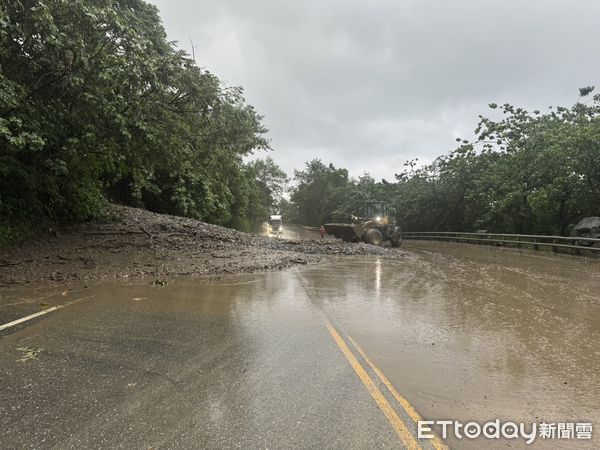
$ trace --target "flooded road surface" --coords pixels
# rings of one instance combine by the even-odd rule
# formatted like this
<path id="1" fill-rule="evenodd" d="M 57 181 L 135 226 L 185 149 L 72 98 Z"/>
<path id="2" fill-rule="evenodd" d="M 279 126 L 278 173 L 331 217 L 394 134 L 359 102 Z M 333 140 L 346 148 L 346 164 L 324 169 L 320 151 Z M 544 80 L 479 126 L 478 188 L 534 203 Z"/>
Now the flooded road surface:
<path id="1" fill-rule="evenodd" d="M 440 442 L 417 441 L 415 418 L 485 422 L 497 419 L 518 422 L 592 422 L 594 441 L 538 438 L 531 447 L 522 440 L 446 439 L 452 448 L 599 448 L 600 424 L 600 260 L 446 243 L 406 242 L 410 255 L 403 259 L 345 258 L 283 272 L 238 276 L 211 282 L 176 280 L 163 287 L 136 282 L 91 287 L 68 293 L 68 302 L 81 300 L 36 320 L 3 331 L 0 338 L 0 447 L 247 448 L 432 448 Z M 26 298 L 30 306 L 41 291 L 15 293 L 16 304 Z M 48 305 L 67 301 L 59 291 L 45 293 Z"/>

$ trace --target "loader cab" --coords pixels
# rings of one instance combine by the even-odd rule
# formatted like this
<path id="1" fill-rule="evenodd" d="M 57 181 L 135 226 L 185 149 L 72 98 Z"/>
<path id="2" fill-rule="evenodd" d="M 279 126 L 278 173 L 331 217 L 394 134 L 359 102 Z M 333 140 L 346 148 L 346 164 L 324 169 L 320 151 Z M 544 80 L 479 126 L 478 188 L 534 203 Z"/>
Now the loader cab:
<path id="1" fill-rule="evenodd" d="M 385 202 L 379 201 L 368 201 L 365 205 L 365 218 L 374 220 L 377 224 L 386 225 L 389 223 L 389 212 Z"/>

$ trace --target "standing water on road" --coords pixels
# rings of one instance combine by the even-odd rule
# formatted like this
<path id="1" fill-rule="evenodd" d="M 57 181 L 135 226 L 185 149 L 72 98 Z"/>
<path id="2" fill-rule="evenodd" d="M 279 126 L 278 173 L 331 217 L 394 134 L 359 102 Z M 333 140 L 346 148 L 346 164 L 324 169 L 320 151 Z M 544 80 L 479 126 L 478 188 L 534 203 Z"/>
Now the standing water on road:
<path id="1" fill-rule="evenodd" d="M 366 266 L 359 261 L 325 270 L 314 269 L 304 273 L 307 289 L 339 323 L 344 330 L 358 339 L 391 380 L 417 407 L 424 416 L 429 418 L 485 421 L 497 418 L 519 422 L 600 422 L 600 260 L 506 249 L 428 242 L 408 242 L 405 247 L 416 255 L 407 262 L 391 264 L 382 259 Z M 574 441 L 552 442 L 553 447 L 574 448 Z M 493 444 L 479 440 L 472 448 Z M 460 449 L 469 446 L 463 441 L 455 443 Z"/>
<path id="2" fill-rule="evenodd" d="M 230 277 L 213 282 L 179 279 L 162 287 L 134 282 L 87 288 L 84 299 L 0 339 L 2 378 L 0 405 L 0 419 L 5 426 L 0 445 L 38 446 L 43 443 L 66 447 L 130 444 L 136 446 L 259 446 L 334 447 L 397 446 L 398 440 L 327 332 L 324 317 L 359 344 L 391 382 L 425 419 L 487 422 L 496 418 L 518 422 L 600 422 L 600 296 L 600 266 L 597 260 L 522 251 L 440 243 L 409 242 L 405 259 L 337 258 L 328 263 L 280 272 Z M 487 440 L 467 441 L 450 438 L 447 444 L 460 448 L 492 448 L 506 444 Z M 551 447 L 571 448 L 584 442 L 555 440 Z M 32 410 L 37 411 L 34 428 L 26 428 Z M 510 442 L 511 447 L 526 447 L 523 440 Z"/>

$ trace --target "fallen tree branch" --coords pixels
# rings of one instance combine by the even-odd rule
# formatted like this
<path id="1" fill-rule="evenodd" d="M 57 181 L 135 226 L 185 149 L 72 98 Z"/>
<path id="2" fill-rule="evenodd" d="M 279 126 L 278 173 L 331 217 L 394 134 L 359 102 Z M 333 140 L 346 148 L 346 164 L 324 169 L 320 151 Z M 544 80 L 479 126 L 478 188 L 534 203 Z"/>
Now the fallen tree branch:
<path id="1" fill-rule="evenodd" d="M 152 234 L 142 226 L 139 228 L 143 231 L 142 232 L 149 236 L 151 239 L 155 237 L 153 234 Z"/>

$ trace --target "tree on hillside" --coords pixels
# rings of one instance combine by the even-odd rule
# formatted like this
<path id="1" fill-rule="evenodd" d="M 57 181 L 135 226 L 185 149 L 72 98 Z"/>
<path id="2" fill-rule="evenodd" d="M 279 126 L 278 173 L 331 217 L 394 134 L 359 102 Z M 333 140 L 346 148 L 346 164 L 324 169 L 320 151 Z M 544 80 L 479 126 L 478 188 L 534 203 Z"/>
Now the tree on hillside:
<path id="1" fill-rule="evenodd" d="M 101 215 L 107 199 L 149 208 L 155 211 L 185 215 L 223 224 L 231 223 L 235 214 L 246 215 L 248 211 L 240 211 L 239 185 L 247 170 L 242 158 L 257 150 L 270 149 L 262 117 L 244 100 L 242 88 L 225 87 L 216 76 L 197 66 L 190 58 L 167 41 L 157 8 L 141 0 L 81 0 L 61 1 L 16 0 L 0 4 L 0 204 L 0 227 L 19 221 L 35 222 L 44 218 L 56 221 L 83 220 Z M 254 177 L 245 179 L 252 185 Z"/>

